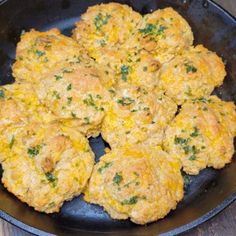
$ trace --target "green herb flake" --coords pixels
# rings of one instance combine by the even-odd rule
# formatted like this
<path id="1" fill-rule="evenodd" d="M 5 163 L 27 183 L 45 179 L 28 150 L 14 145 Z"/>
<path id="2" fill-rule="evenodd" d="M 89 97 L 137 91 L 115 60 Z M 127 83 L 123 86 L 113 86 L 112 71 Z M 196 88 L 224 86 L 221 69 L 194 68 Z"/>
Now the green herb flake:
<path id="1" fill-rule="evenodd" d="M 43 52 L 45 51 L 35 50 L 35 53 L 37 56 L 39 58 L 45 55 L 47 53 Z"/>
<path id="2" fill-rule="evenodd" d="M 102 47 L 104 47 L 106 45 L 106 41 L 103 39 L 101 40 L 97 40 L 97 43 Z"/>
<path id="3" fill-rule="evenodd" d="M 36 145 L 36 146 L 28 148 L 28 151 L 27 152 L 30 157 L 34 157 L 38 155 L 42 147 L 42 145 Z"/>
<path id="4" fill-rule="evenodd" d="M 5 98 L 5 95 L 4 90 L 0 90 L 0 98 Z"/>
<path id="5" fill-rule="evenodd" d="M 76 114 L 72 112 L 71 111 L 71 115 L 73 118 L 77 118 Z"/>
<path id="6" fill-rule="evenodd" d="M 111 162 L 106 162 L 104 165 L 99 168 L 98 167 L 98 171 L 100 174 L 104 173 L 105 169 L 109 168 L 112 164 Z"/>
<path id="7" fill-rule="evenodd" d="M 56 205 L 55 202 L 52 202 L 48 204 L 48 208 L 56 207 L 54 206 Z"/>
<path id="8" fill-rule="evenodd" d="M 72 101 L 73 98 L 71 97 L 67 97 L 67 105 L 70 105 Z"/>
<path id="9" fill-rule="evenodd" d="M 59 92 L 54 90 L 52 96 L 56 98 L 56 99 L 60 99 L 61 98 L 59 93 L 57 93 Z"/>
<path id="10" fill-rule="evenodd" d="M 187 91 L 185 91 L 185 94 L 190 97 L 192 96 L 192 90 L 190 86 L 187 86 Z"/>
<path id="11" fill-rule="evenodd" d="M 197 98 L 192 101 L 195 102 L 199 102 L 206 103 L 210 103 L 211 101 L 211 99 L 207 99 L 203 97 L 201 98 Z"/>
<path id="12" fill-rule="evenodd" d="M 143 69 L 144 73 L 145 72 L 148 70 L 147 66 L 144 66 Z"/>
<path id="13" fill-rule="evenodd" d="M 61 80 L 63 77 L 60 75 L 54 75 L 54 76 L 56 80 L 57 81 Z"/>
<path id="14" fill-rule="evenodd" d="M 91 106 L 96 107 L 95 101 L 94 100 L 91 94 L 89 94 L 83 101 L 87 106 Z"/>
<path id="15" fill-rule="evenodd" d="M 141 29 L 139 29 L 139 32 L 142 33 L 146 35 L 162 35 L 167 28 L 168 27 L 160 25 L 159 28 L 157 25 L 151 24 L 146 24 L 145 28 Z"/>
<path id="16" fill-rule="evenodd" d="M 119 185 L 120 183 L 123 179 L 122 175 L 118 173 L 117 172 L 113 178 L 113 180 L 112 180 L 114 185 Z"/>
<path id="17" fill-rule="evenodd" d="M 45 175 L 48 181 L 51 182 L 53 187 L 55 187 L 57 183 L 58 180 L 59 179 L 50 172 L 46 172 L 48 173 L 45 173 Z"/>
<path id="18" fill-rule="evenodd" d="M 90 118 L 88 117 L 84 117 L 84 123 L 86 124 L 90 124 Z"/>
<path id="19" fill-rule="evenodd" d="M 15 142 L 15 136 L 13 135 L 9 144 L 9 147 L 11 150 Z"/>
<path id="20" fill-rule="evenodd" d="M 72 84 L 69 84 L 66 89 L 68 90 L 66 91 L 70 91 L 72 88 Z"/>
<path id="21" fill-rule="evenodd" d="M 74 69 L 70 68 L 63 68 L 62 72 L 63 74 L 66 73 L 71 73 L 75 70 Z"/>
<path id="22" fill-rule="evenodd" d="M 189 157 L 189 161 L 190 159 L 191 161 L 196 160 L 196 156 L 197 155 L 193 154 Z"/>
<path id="23" fill-rule="evenodd" d="M 126 199 L 121 202 L 122 205 L 133 205 L 137 203 L 138 201 L 139 196 L 138 198 L 138 196 L 134 196 L 129 199 Z"/>
<path id="24" fill-rule="evenodd" d="M 192 72 L 190 73 L 194 73 L 197 72 L 197 68 L 190 64 L 186 63 L 185 65 L 186 69 L 186 72 L 188 73 Z"/>
<path id="25" fill-rule="evenodd" d="M 129 66 L 125 65 L 122 65 L 120 69 L 121 75 L 121 79 L 126 82 L 127 81 L 127 77 L 129 73 L 129 69 L 130 70 Z"/>
<path id="26" fill-rule="evenodd" d="M 107 24 L 109 19 L 111 18 L 111 15 L 108 14 L 102 15 L 102 13 L 100 13 L 95 17 L 94 22 L 96 29 L 96 30 L 100 31 L 102 27 L 102 26 Z"/>
<path id="27" fill-rule="evenodd" d="M 181 144 L 179 145 L 187 144 L 189 141 L 189 139 L 185 139 L 180 137 L 175 136 L 175 141 L 174 139 L 175 144 Z"/>
<path id="28" fill-rule="evenodd" d="M 113 89 L 109 89 L 108 91 L 112 94 L 116 94 L 115 90 Z"/>
<path id="29" fill-rule="evenodd" d="M 135 102 L 135 100 L 129 97 L 123 97 L 119 99 L 118 98 L 117 103 L 122 105 L 125 106 L 131 105 L 131 104 Z"/>
<path id="30" fill-rule="evenodd" d="M 194 127 L 194 131 L 189 135 L 192 137 L 197 137 L 199 134 L 199 129 L 196 127 Z"/>
<path id="31" fill-rule="evenodd" d="M 183 177 L 185 186 L 189 185 L 192 181 L 190 177 L 191 176 L 185 175 Z"/>
<path id="32" fill-rule="evenodd" d="M 184 151 L 185 154 L 188 155 L 186 154 L 191 154 L 191 157 L 190 155 L 189 160 L 195 160 L 196 158 L 196 154 L 199 152 L 194 144 L 193 146 L 189 145 L 190 138 L 186 139 L 179 137 L 175 136 L 175 141 L 174 139 L 175 144 L 177 144 L 181 146 Z M 196 135 L 197 132 L 198 134 L 198 130 L 195 130 L 192 134 Z"/>

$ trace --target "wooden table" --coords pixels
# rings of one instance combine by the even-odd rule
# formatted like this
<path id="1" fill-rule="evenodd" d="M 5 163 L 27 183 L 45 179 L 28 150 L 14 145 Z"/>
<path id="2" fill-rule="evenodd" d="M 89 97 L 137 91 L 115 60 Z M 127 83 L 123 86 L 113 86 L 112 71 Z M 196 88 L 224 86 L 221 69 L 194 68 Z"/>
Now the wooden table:
<path id="1" fill-rule="evenodd" d="M 210 235 L 219 236 L 225 235 L 226 236 L 232 236 L 236 235 L 236 202 L 235 202 L 227 208 L 222 212 L 212 219 L 198 227 L 192 230 L 187 233 L 183 234 L 185 236 L 206 236 Z M 0 236 L 32 236 L 32 234 L 27 233 L 20 229 L 0 219 Z M 222 5 L 223 7 L 236 16 L 236 0 L 216 0 L 214 1 Z"/>

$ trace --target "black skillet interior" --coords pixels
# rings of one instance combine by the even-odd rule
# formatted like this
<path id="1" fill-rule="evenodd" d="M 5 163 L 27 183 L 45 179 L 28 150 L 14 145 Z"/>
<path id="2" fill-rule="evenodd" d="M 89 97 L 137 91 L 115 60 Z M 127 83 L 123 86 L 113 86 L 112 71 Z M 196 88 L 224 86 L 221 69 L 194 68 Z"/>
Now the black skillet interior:
<path id="1" fill-rule="evenodd" d="M 45 235 L 42 231 L 60 235 L 97 235 L 105 233 L 109 235 L 155 235 L 168 232 L 168 235 L 180 233 L 201 223 L 219 212 L 236 198 L 236 162 L 234 157 L 233 162 L 221 171 L 216 171 L 208 168 L 195 177 L 187 177 L 191 180 L 185 187 L 185 198 L 175 211 L 171 212 L 165 219 L 145 226 L 137 226 L 128 221 L 114 221 L 99 206 L 86 204 L 80 196 L 64 204 L 59 214 L 49 215 L 39 213 L 21 202 L 0 185 L 0 216 L 14 224 L 28 231 L 36 234 Z M 14 81 L 11 75 L 11 66 L 14 61 L 15 53 L 15 48 L 22 30 L 28 30 L 32 28 L 43 31 L 55 27 L 60 28 L 64 34 L 69 35 L 75 23 L 88 6 L 109 1 L 91 0 L 9 0 L 0 2 L 4 3 L 0 7 L 0 84 L 12 83 Z M 218 6 L 211 1 L 189 0 L 121 0 L 116 2 L 127 4 L 143 14 L 150 12 L 156 9 L 171 6 L 187 19 L 193 30 L 195 38 L 195 44 L 201 43 L 224 58 L 228 74 L 224 84 L 214 92 L 224 100 L 236 100 L 236 20 Z M 97 159 L 103 154 L 104 144 L 103 139 L 99 138 L 89 140 L 91 145 L 96 154 Z"/>

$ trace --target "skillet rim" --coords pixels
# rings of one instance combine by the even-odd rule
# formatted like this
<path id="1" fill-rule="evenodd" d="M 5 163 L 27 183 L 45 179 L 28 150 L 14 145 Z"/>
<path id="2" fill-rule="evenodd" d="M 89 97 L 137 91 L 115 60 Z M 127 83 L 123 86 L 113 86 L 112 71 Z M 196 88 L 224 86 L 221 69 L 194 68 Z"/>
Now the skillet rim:
<path id="1" fill-rule="evenodd" d="M 189 223 L 169 231 L 161 234 L 156 234 L 162 236 L 167 236 L 178 235 L 182 233 L 187 232 L 192 229 L 206 222 L 214 217 L 221 212 L 235 201 L 236 201 L 236 192 L 232 194 L 214 208 L 209 211 L 205 214 L 193 221 Z M 24 231 L 35 235 L 42 236 L 51 236 L 55 235 L 34 227 L 26 224 L 19 220 L 18 220 L 6 212 L 1 209 L 0 210 L 0 218 Z M 209 2 L 216 8 L 224 12 L 225 15 L 236 24 L 236 17 L 227 10 L 224 7 L 217 3 L 213 0 L 204 0 L 205 2 Z M 0 7 L 7 2 L 9 1 L 7 0 L 0 0 Z M 80 230 L 77 231 L 79 234 Z M 107 234 L 105 233 L 103 232 L 103 234 Z"/>

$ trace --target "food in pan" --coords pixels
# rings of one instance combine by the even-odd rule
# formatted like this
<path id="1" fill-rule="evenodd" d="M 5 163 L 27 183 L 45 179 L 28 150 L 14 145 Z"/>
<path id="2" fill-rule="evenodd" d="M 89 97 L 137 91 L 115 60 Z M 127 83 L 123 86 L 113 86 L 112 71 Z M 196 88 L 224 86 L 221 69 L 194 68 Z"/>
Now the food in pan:
<path id="1" fill-rule="evenodd" d="M 184 18 L 171 8 L 165 8 L 153 12 L 153 13 L 145 15 L 140 23 L 138 28 L 134 35 L 134 37 L 130 40 L 129 44 L 131 47 L 136 46 L 144 49 L 151 53 L 155 59 L 156 59 L 162 64 L 170 60 L 171 59 L 183 50 L 188 48 L 192 45 L 193 41 L 193 34 L 189 25 Z"/>
<path id="2" fill-rule="evenodd" d="M 44 78 L 38 86 L 37 93 L 40 100 L 57 118 L 57 119 L 67 123 L 68 125 L 76 127 L 79 131 L 88 137 L 98 135 L 100 131 L 100 126 L 105 114 L 105 108 L 110 98 L 110 94 L 102 83 L 100 71 L 92 67 L 87 67 L 80 63 L 73 66 L 65 66 L 59 69 L 51 70 L 50 73 L 44 75 Z"/>
<path id="3" fill-rule="evenodd" d="M 201 45 L 197 45 L 196 47 L 193 47 L 188 50 L 184 51 L 162 67 L 159 72 L 159 84 L 160 88 L 166 92 L 166 95 L 174 99 L 176 103 L 181 104 L 190 99 L 205 97 L 209 96 L 214 89 L 214 87 L 218 86 L 222 84 L 226 73 L 224 64 L 221 58 L 216 55 L 216 53 L 210 51 Z"/>
<path id="4" fill-rule="evenodd" d="M 142 16 L 127 6 L 116 3 L 108 3 L 90 7 L 77 23 L 71 38 L 63 35 L 56 28 L 43 33 L 33 30 L 23 34 L 16 50 L 16 61 L 13 67 L 13 75 L 16 80 L 15 84 L 0 87 L 0 161 L 3 168 L 2 182 L 7 189 L 36 210 L 48 213 L 58 212 L 63 203 L 84 192 L 86 201 L 101 205 L 115 219 L 129 219 L 138 224 L 145 224 L 165 217 L 183 197 L 184 191 L 182 171 L 195 176 L 204 168 L 211 167 L 218 169 L 222 168 L 231 161 L 234 151 L 233 141 L 236 134 L 236 109 L 234 103 L 223 101 L 211 94 L 214 89 L 222 84 L 226 74 L 224 64 L 219 56 L 201 45 L 193 46 L 193 35 L 190 27 L 184 18 L 171 8 L 160 9 L 152 13 Z M 101 134 L 110 147 L 94 167 L 94 155 L 89 146 L 87 138 Z"/>
<path id="5" fill-rule="evenodd" d="M 99 163 L 96 164 L 87 189 L 85 194 L 85 198 L 88 202 L 95 203 L 102 205 L 112 218 L 117 219 L 126 219 L 130 217 L 130 220 L 138 224 L 143 224 L 163 218 L 171 209 L 175 209 L 177 204 L 183 197 L 183 179 L 180 170 L 181 166 L 179 162 L 163 151 L 159 148 L 137 145 L 132 147 L 123 147 L 118 149 L 114 149 L 100 159 Z"/>
<path id="6" fill-rule="evenodd" d="M 48 31 L 44 32 L 39 32 L 33 29 L 29 32 L 24 33 L 21 37 L 21 41 L 17 44 L 16 53 L 16 62 L 13 66 L 13 75 L 17 81 L 29 81 L 32 83 L 41 81 L 42 77 L 41 74 L 49 72 L 59 61 L 79 62 L 82 60 L 88 63 L 92 60 L 86 55 L 86 51 L 84 50 L 76 43 L 69 37 L 62 35 L 58 29 L 52 29 Z"/>
<path id="7" fill-rule="evenodd" d="M 215 96 L 204 97 L 206 98 L 195 99 L 184 103 L 179 113 L 171 123 L 165 133 L 164 144 L 164 148 L 171 156 L 181 160 L 184 171 L 189 174 L 198 174 L 201 169 L 208 167 L 212 167 L 219 169 L 223 167 L 230 162 L 234 152 L 234 142 L 236 119 L 236 113 L 234 104 L 231 102 L 226 102 L 222 101 Z"/>
<path id="8" fill-rule="evenodd" d="M 160 63 L 156 60 L 153 57 L 150 53 L 145 50 L 141 50 L 137 48 L 133 48 L 131 49 L 125 50 L 126 52 L 126 56 L 117 66 L 115 71 L 117 80 L 118 87 L 121 86 L 131 85 L 140 86 L 144 88 L 147 88 L 151 90 L 155 88 L 157 86 L 158 82 L 157 75 L 158 71 L 160 68 Z"/>
<path id="9" fill-rule="evenodd" d="M 63 202 L 79 195 L 85 186 L 93 168 L 94 160 L 94 156 L 85 137 L 82 136 L 78 131 L 66 127 L 59 123 L 52 123 L 47 125 L 43 125 L 38 123 L 31 123 L 31 124 L 8 129 L 8 134 L 14 137 L 14 143 L 9 146 L 8 140 L 1 138 L 1 149 L 5 147 L 9 149 L 4 152 L 9 156 L 6 160 L 2 162 L 3 172 L 2 182 L 7 189 L 18 197 L 22 201 L 33 207 L 38 211 L 42 211 L 47 213 L 58 212 Z"/>
<path id="10" fill-rule="evenodd" d="M 31 83 L 26 82 L 22 84 L 23 83 L 13 83 L 15 84 L 5 86 L 0 88 L 0 131 L 5 129 L 7 126 L 22 123 L 26 124 L 30 122 L 49 122 L 54 120 L 55 118 L 51 112 L 47 109 L 45 105 L 40 103 L 35 90 Z"/>
<path id="11" fill-rule="evenodd" d="M 142 18 L 140 14 L 132 10 L 129 6 L 116 3 L 110 3 L 106 4 L 102 4 L 89 7 L 85 14 L 81 14 L 81 20 L 76 23 L 76 27 L 73 33 L 73 37 L 89 51 L 89 55 L 92 56 L 98 50 L 105 48 L 118 47 L 125 43 L 129 38 L 136 30 Z"/>
<path id="12" fill-rule="evenodd" d="M 102 137 L 108 142 L 112 148 L 117 147 L 121 147 L 126 144 L 137 144 L 142 142 L 154 144 L 153 146 L 161 144 L 163 137 L 164 130 L 175 114 L 177 110 L 177 105 L 169 98 L 163 94 L 158 94 L 154 91 L 150 92 L 144 88 L 135 86 L 121 87 L 116 90 L 116 94 L 110 102 L 102 126 Z"/>

